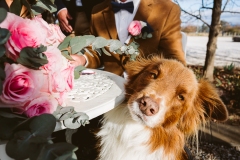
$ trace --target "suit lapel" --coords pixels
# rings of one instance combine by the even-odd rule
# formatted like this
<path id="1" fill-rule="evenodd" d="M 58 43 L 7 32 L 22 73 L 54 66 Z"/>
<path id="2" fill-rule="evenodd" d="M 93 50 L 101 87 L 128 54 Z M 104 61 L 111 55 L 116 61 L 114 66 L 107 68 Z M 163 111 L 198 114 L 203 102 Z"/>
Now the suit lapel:
<path id="1" fill-rule="evenodd" d="M 115 23 L 115 19 L 114 12 L 112 10 L 110 2 L 109 1 L 109 5 L 105 10 L 104 12 L 103 10 L 103 15 L 105 23 L 105 25 L 109 33 L 111 39 L 117 39 L 118 35 L 117 37 L 117 32 Z"/>
<path id="2" fill-rule="evenodd" d="M 134 18 L 134 20 L 147 21 L 147 19 L 149 16 L 152 10 L 153 0 L 141 0 L 141 2 L 140 2 L 138 10 Z"/>

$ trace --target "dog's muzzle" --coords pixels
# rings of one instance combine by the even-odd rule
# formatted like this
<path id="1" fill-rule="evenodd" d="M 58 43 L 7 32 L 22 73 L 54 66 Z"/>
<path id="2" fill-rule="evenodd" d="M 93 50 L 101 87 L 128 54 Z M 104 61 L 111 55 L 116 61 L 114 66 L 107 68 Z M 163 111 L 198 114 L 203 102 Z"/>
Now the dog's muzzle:
<path id="1" fill-rule="evenodd" d="M 139 107 L 140 111 L 147 116 L 152 116 L 156 114 L 157 112 L 158 114 L 159 108 L 159 107 L 157 103 L 151 98 L 149 97 L 145 97 L 145 96 L 137 100 Z"/>

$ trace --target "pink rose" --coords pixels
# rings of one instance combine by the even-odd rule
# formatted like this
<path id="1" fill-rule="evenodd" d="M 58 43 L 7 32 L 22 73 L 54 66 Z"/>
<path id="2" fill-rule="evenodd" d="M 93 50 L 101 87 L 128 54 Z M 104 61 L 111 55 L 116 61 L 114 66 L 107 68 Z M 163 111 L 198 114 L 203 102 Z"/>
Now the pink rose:
<path id="1" fill-rule="evenodd" d="M 43 76 L 42 72 L 37 70 L 33 70 L 25 67 L 19 64 L 11 64 L 11 65 L 7 63 L 5 66 L 5 69 L 6 77 L 3 83 L 3 90 L 0 99 L 3 103 L 10 104 L 17 104 L 19 105 L 24 103 L 27 101 L 31 100 L 34 96 L 38 94 L 39 91 L 44 83 Z"/>
<path id="2" fill-rule="evenodd" d="M 41 93 L 41 94 L 28 103 L 25 104 L 24 109 L 25 107 L 25 111 L 24 113 L 27 117 L 31 117 L 40 115 L 45 113 L 49 113 L 52 114 L 56 109 L 58 105 L 58 103 L 56 99 L 49 94 L 45 93 Z"/>
<path id="3" fill-rule="evenodd" d="M 137 35 L 141 34 L 141 32 L 142 26 L 140 21 L 132 21 L 129 26 L 128 28 L 128 32 L 133 36 L 137 36 Z"/>
<path id="4" fill-rule="evenodd" d="M 7 55 L 8 57 L 14 59 L 12 60 L 16 60 L 19 56 L 19 52 L 20 52 L 22 48 L 29 46 L 30 47 L 37 47 L 41 44 L 45 45 L 46 43 L 46 38 L 48 34 L 48 30 L 47 25 L 42 21 L 44 20 L 38 20 L 41 18 L 35 18 L 31 20 L 29 19 L 23 19 L 17 18 L 13 21 L 8 19 L 9 16 L 7 16 L 6 20 L 3 21 L 3 24 L 6 22 L 9 25 L 2 25 L 5 26 L 10 30 L 11 34 L 10 38 L 9 39 L 6 44 L 6 47 L 9 51 Z M 17 17 L 19 16 L 15 16 L 11 14 L 13 13 L 7 13 L 11 15 L 10 17 Z"/>
<path id="5" fill-rule="evenodd" d="M 48 72 L 55 73 L 53 72 L 58 72 L 63 68 L 67 68 L 68 64 L 68 60 L 63 56 L 62 56 L 61 52 L 57 47 L 53 46 L 48 46 L 46 51 L 44 53 L 46 56 L 48 60 L 48 63 L 41 67 L 41 69 L 43 69 L 47 71 Z"/>
<path id="6" fill-rule="evenodd" d="M 73 87 L 74 75 L 74 67 L 72 65 L 68 65 L 68 67 L 67 68 L 63 68 L 61 71 L 57 72 L 54 73 L 52 77 L 53 82 L 52 85 L 54 91 L 55 89 L 55 92 L 66 92 L 70 91 Z"/>
<path id="7" fill-rule="evenodd" d="M 55 46 L 58 46 L 64 39 L 66 37 L 62 32 L 59 26 L 54 24 L 49 24 L 49 33 L 47 39 L 49 44 L 51 44 Z"/>

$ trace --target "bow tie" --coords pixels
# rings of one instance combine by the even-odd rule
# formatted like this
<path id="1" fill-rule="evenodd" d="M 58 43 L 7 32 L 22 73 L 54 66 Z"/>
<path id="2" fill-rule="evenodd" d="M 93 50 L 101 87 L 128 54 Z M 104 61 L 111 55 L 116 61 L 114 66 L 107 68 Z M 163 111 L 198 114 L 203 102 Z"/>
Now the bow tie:
<path id="1" fill-rule="evenodd" d="M 120 3 L 113 1 L 111 1 L 112 7 L 112 8 L 114 12 L 115 13 L 121 10 L 122 9 L 126 10 L 131 13 L 133 13 L 134 7 L 132 0 L 131 2 L 124 3 Z"/>

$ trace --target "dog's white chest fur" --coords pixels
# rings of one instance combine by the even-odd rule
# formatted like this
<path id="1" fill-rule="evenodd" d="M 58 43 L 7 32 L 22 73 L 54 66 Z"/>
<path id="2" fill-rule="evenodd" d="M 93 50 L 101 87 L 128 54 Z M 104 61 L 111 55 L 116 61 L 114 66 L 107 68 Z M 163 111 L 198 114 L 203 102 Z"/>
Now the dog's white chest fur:
<path id="1" fill-rule="evenodd" d="M 158 148 L 156 151 L 152 152 L 150 150 L 149 140 L 150 136 L 150 130 L 146 129 L 144 125 L 138 123 L 132 120 L 127 107 L 120 106 L 105 114 L 104 118 L 102 130 L 96 135 L 101 138 L 100 146 L 101 144 L 100 160 L 169 160 L 174 159 L 173 155 L 164 155 L 164 151 L 163 147 Z"/>

